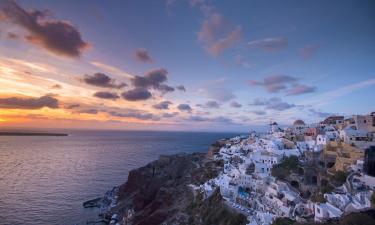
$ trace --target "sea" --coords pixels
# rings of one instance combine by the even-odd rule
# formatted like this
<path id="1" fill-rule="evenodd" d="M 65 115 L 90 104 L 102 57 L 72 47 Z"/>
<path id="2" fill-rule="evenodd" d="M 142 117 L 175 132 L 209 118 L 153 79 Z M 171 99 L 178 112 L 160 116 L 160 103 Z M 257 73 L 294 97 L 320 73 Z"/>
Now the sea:
<path id="1" fill-rule="evenodd" d="M 237 133 L 177 132 L 131 131 L 66 131 L 70 135 L 57 137 L 45 136 L 0 136 L 0 225 L 67 225 L 84 224 L 98 219 L 98 209 L 83 209 L 82 202 L 99 197 L 107 191 L 125 182 L 129 171 L 142 166 L 156 159 L 161 155 L 179 153 L 206 152 L 210 144 L 219 139 L 239 135 Z"/>

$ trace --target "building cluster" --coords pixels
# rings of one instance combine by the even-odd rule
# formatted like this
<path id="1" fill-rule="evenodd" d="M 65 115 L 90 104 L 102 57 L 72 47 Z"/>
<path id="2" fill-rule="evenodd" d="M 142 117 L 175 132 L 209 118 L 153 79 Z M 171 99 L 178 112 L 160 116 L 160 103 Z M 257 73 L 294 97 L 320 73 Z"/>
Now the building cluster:
<path id="1" fill-rule="evenodd" d="M 275 122 L 270 123 L 270 131 L 264 134 L 252 132 L 248 135 L 235 137 L 227 140 L 218 153 L 214 155 L 214 160 L 222 160 L 224 164 L 223 171 L 215 178 L 200 186 L 201 190 L 207 198 L 218 187 L 227 205 L 233 209 L 247 216 L 250 225 L 263 224 L 270 224 L 278 217 L 288 217 L 302 222 L 311 221 L 323 221 L 334 218 L 338 218 L 344 214 L 371 208 L 371 199 L 375 186 L 375 112 L 369 115 L 346 118 L 339 116 L 332 116 L 319 123 L 313 124 L 306 124 L 301 120 L 296 120 L 291 127 L 282 128 Z M 289 158 L 297 159 L 298 169 L 291 172 L 282 178 L 273 175 L 273 168 Z M 344 180 L 338 185 L 331 187 L 335 182 L 331 181 L 338 174 L 345 174 Z"/>

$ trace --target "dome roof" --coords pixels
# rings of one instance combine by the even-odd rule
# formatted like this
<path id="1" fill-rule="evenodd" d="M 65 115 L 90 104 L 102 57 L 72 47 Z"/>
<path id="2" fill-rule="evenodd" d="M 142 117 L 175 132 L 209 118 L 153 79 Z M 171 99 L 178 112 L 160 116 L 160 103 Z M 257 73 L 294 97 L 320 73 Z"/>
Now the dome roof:
<path id="1" fill-rule="evenodd" d="M 293 123 L 293 126 L 301 125 L 305 125 L 304 121 L 299 119 L 297 120 Z"/>

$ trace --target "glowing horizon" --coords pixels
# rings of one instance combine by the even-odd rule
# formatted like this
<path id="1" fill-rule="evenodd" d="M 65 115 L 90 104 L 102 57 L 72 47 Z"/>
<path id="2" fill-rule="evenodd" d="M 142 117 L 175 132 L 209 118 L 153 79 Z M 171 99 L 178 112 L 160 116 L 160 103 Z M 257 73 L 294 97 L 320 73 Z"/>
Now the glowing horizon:
<path id="1" fill-rule="evenodd" d="M 142 1 L 132 2 L 114 1 L 109 4 L 99 1 L 92 1 L 89 5 L 82 2 L 2 1 L 0 7 L 0 128 L 76 128 L 93 129 L 243 131 L 262 126 L 273 120 L 286 125 L 299 118 L 309 122 L 317 122 L 329 115 L 338 114 L 346 116 L 369 113 L 375 110 L 369 99 L 375 98 L 375 46 L 374 15 L 370 9 L 375 3 L 371 1 L 351 2 L 332 1 L 326 4 L 336 8 L 334 15 L 320 2 L 275 2 L 268 7 L 260 1 L 230 4 L 225 1 L 186 1 Z"/>

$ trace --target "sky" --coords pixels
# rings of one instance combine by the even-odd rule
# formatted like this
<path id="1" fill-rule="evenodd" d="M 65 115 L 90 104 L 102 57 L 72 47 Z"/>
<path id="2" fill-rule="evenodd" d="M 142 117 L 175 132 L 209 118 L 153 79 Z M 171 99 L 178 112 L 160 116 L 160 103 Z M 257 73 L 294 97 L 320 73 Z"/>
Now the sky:
<path id="1" fill-rule="evenodd" d="M 0 1 L 0 128 L 49 128 L 198 131 L 244 131 L 265 128 L 272 120 L 287 126 L 297 119 L 301 119 L 308 123 L 318 122 L 330 115 L 342 115 L 367 114 L 375 110 L 375 2 L 370 0 L 350 1 L 346 0 L 316 1 L 256 1 L 173 0 L 103 1 L 86 0 L 48 1 L 33 0 L 27 1 L 5 1 Z"/>

